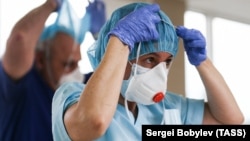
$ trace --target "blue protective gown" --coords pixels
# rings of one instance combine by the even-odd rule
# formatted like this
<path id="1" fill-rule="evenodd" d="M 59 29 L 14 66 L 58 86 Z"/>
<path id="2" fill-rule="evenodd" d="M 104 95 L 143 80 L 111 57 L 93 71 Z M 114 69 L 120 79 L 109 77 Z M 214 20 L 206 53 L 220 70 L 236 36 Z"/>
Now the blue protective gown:
<path id="1" fill-rule="evenodd" d="M 116 110 L 115 114 L 105 134 L 96 141 L 141 141 L 141 129 L 143 124 L 150 124 L 152 125 L 157 124 L 161 124 L 163 117 L 163 106 L 167 109 L 177 109 L 180 113 L 180 117 L 182 124 L 201 124 L 202 122 L 204 110 L 204 100 L 198 100 L 185 98 L 179 95 L 168 92 L 167 91 L 164 101 L 158 104 L 151 105 L 147 106 L 143 105 L 138 105 L 138 116 L 136 120 L 134 119 L 130 120 L 127 114 L 124 106 L 118 104 Z M 54 96 L 52 106 L 52 129 L 54 141 L 71 141 L 66 131 L 63 120 L 63 114 L 67 108 L 78 101 L 82 91 L 85 85 L 78 83 L 66 83 L 57 90 Z M 89 134 L 87 133 L 81 133 L 84 134 Z"/>

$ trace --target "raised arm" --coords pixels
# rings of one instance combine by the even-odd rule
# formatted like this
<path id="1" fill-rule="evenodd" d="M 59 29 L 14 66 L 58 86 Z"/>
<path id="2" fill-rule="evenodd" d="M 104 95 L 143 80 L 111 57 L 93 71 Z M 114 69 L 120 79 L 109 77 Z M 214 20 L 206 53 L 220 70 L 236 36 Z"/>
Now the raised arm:
<path id="1" fill-rule="evenodd" d="M 244 118 L 242 113 L 231 91 L 222 76 L 212 63 L 206 56 L 206 42 L 204 36 L 198 30 L 192 29 L 188 29 L 180 25 L 177 29 L 177 35 L 183 39 L 184 43 L 184 47 L 190 63 L 196 67 L 198 71 L 206 90 L 207 94 L 208 101 L 205 106 L 205 109 L 203 123 L 206 124 L 239 124 L 243 123 Z"/>
<path id="2" fill-rule="evenodd" d="M 159 10 L 159 5 L 149 5 L 136 10 L 128 15 L 117 23 L 115 27 L 109 34 L 109 41 L 104 54 L 102 61 L 89 80 L 78 102 L 67 110 L 64 117 L 64 120 L 67 131 L 72 140 L 93 140 L 103 135 L 107 129 L 114 115 L 117 105 L 123 78 L 124 76 L 126 66 L 128 62 L 128 57 L 129 53 L 133 48 L 135 43 L 148 40 L 157 39 L 159 35 L 156 29 L 155 23 L 160 22 L 160 17 L 156 14 Z"/>
<path id="3" fill-rule="evenodd" d="M 35 50 L 36 44 L 43 29 L 45 23 L 49 15 L 56 9 L 57 5 L 57 1 L 55 0 L 47 0 L 46 2 L 36 8 L 32 10 L 23 17 L 15 24 L 7 41 L 6 50 L 5 54 L 3 56 L 3 66 L 6 72 L 9 76 L 15 80 L 17 80 L 27 73 L 27 72 L 31 67 L 33 63 L 35 54 Z"/>
<path id="4" fill-rule="evenodd" d="M 244 119 L 240 109 L 233 95 L 222 76 L 214 66 L 209 59 L 204 60 L 198 67 L 197 65 L 197 69 L 200 75 L 206 89 L 208 101 L 208 104 L 206 104 L 205 108 L 204 121 L 203 119 L 204 124 L 218 124 L 216 123 L 223 124 L 242 124 Z"/>

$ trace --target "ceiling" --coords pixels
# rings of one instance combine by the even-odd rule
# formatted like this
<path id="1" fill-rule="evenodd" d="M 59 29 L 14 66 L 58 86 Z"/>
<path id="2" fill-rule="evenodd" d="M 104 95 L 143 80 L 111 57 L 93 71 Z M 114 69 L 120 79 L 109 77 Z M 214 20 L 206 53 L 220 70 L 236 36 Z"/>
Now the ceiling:
<path id="1" fill-rule="evenodd" d="M 188 9 L 197 10 L 197 11 L 202 12 L 213 15 L 214 16 L 218 16 L 247 23 L 250 23 L 250 0 L 183 0 L 186 1 L 187 7 Z"/>

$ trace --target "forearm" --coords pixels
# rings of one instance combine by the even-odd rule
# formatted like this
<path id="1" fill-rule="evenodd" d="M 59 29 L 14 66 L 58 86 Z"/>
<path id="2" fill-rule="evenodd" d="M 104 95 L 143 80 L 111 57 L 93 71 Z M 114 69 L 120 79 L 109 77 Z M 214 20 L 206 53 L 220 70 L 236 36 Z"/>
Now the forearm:
<path id="1" fill-rule="evenodd" d="M 79 108 L 85 108 L 85 111 L 90 111 L 92 114 L 92 111 L 88 109 L 92 108 L 95 108 L 95 114 L 105 115 L 110 116 L 107 118 L 112 118 L 118 102 L 118 98 L 120 94 L 120 92 L 122 81 L 124 76 L 125 70 L 127 64 L 129 51 L 128 47 L 124 45 L 115 37 L 111 37 L 105 54 L 98 68 L 95 72 L 94 74 L 88 82 L 88 83 L 83 93 L 84 93 L 82 98 L 80 99 L 79 104 Z M 86 100 L 85 97 L 89 97 L 89 100 Z M 107 113 L 103 112 L 107 110 Z"/>
<path id="2" fill-rule="evenodd" d="M 214 66 L 209 59 L 207 59 L 201 63 L 197 68 L 198 71 L 204 84 L 207 94 L 209 111 L 216 120 L 223 124 L 238 124 L 243 122 L 243 116 L 239 107 L 232 93 L 221 74 L 218 71 Z"/>
<path id="3" fill-rule="evenodd" d="M 92 139 L 99 136 L 105 132 L 109 125 L 112 119 L 118 103 L 122 81 L 124 76 L 125 68 L 127 64 L 129 51 L 128 47 L 124 45 L 115 37 L 111 37 L 105 54 L 99 66 L 95 71 L 89 80 L 81 96 L 79 101 L 74 108 L 73 112 L 71 112 L 72 115 L 67 116 L 67 118 L 65 114 L 66 126 L 68 131 L 70 135 L 73 139 L 79 138 L 86 140 L 86 136 L 81 138 L 82 133 L 76 134 L 77 131 L 92 133 L 94 134 L 88 134 L 87 138 Z"/>
<path id="4" fill-rule="evenodd" d="M 33 62 L 34 58 L 34 50 L 39 37 L 43 29 L 45 23 L 47 19 L 51 12 L 55 9 L 54 5 L 50 2 L 45 2 L 44 4 L 34 9 L 27 14 L 16 23 L 11 32 L 10 36 L 7 41 L 6 51 L 3 57 L 3 64 L 6 71 L 11 77 L 18 78 L 20 77 L 29 70 Z"/>

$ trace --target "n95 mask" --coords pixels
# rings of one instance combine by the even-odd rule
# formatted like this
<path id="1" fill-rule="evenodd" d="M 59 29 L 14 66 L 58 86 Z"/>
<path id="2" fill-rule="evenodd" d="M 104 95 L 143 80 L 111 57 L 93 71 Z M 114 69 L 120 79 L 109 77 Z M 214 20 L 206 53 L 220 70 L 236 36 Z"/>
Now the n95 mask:
<path id="1" fill-rule="evenodd" d="M 121 93 L 125 99 L 129 101 L 133 101 L 139 104 L 148 105 L 157 103 L 164 99 L 167 87 L 167 80 L 168 70 L 165 62 L 162 62 L 158 64 L 158 65 L 151 69 L 142 67 L 137 64 L 133 64 L 132 67 L 132 71 L 129 79 L 127 80 L 123 80 L 122 88 Z"/>

